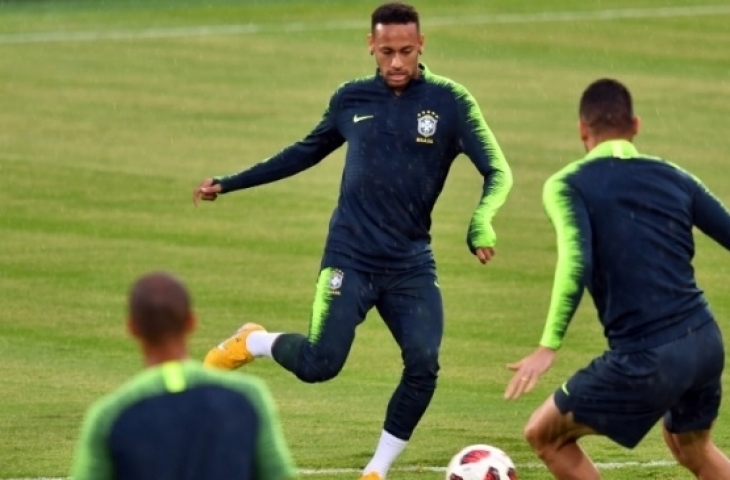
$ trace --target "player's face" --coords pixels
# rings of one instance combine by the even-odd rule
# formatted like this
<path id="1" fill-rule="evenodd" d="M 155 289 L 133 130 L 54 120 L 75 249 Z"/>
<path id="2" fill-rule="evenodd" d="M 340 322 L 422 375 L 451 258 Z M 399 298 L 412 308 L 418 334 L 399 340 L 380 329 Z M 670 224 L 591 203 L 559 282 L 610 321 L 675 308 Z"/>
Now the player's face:
<path id="1" fill-rule="evenodd" d="M 411 80 L 419 75 L 418 63 L 424 44 L 424 36 L 420 34 L 415 23 L 406 24 L 376 24 L 374 31 L 367 37 L 371 53 L 375 56 L 378 67 L 386 82 L 391 88 L 398 92 L 405 88 Z"/>

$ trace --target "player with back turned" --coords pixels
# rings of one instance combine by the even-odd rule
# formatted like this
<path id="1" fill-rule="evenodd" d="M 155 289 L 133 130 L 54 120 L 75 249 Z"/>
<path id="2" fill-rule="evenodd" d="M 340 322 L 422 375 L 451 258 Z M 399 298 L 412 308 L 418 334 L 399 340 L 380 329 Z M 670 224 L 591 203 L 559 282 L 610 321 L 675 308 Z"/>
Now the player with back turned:
<path id="1" fill-rule="evenodd" d="M 97 401 L 87 412 L 77 447 L 71 474 L 72 480 L 285 480 L 297 477 L 292 458 L 278 422 L 278 415 L 269 390 L 261 380 L 253 376 L 214 371 L 189 358 L 187 340 L 196 323 L 187 289 L 176 277 L 164 272 L 151 272 L 138 279 L 132 287 L 129 296 L 128 329 L 140 347 L 147 368 L 114 392 Z"/>
<path id="2" fill-rule="evenodd" d="M 384 479 L 393 461 L 402 452 L 429 404 L 436 387 L 443 327 L 443 308 L 430 241 L 431 214 L 455 157 L 466 154 L 483 178 L 483 188 L 467 232 L 468 247 L 482 264 L 493 257 L 496 237 L 491 221 L 511 190 L 513 175 L 473 96 L 463 86 L 435 74 L 418 61 L 425 44 L 416 9 L 398 2 L 381 5 L 372 14 L 368 46 L 378 65 L 376 74 L 347 82 L 334 92 L 318 125 L 309 135 L 259 164 L 234 175 L 205 179 L 194 193 L 194 200 L 214 200 L 218 195 L 277 181 L 316 165 L 344 143 L 348 144 L 338 203 L 332 216 L 318 278 L 308 334 L 269 332 L 256 323 L 246 323 L 230 338 L 208 353 L 205 364 L 234 370 L 258 357 L 270 357 L 305 382 L 323 382 L 336 376 L 344 365 L 355 336 L 355 329 L 375 306 L 402 351 L 402 378 L 388 405 L 383 430 L 374 455 L 363 470 L 363 479 Z"/>
<path id="3" fill-rule="evenodd" d="M 574 375 L 534 412 L 525 430 L 527 440 L 558 480 L 599 480 L 599 472 L 576 442 L 585 435 L 602 435 L 627 448 L 634 448 L 662 417 L 664 439 L 677 461 L 701 480 L 730 480 L 730 461 L 711 441 L 711 431 L 721 403 L 721 377 L 724 366 L 724 347 L 719 329 L 703 293 L 696 284 L 692 262 L 694 251 L 693 226 L 730 251 L 730 213 L 697 177 L 664 160 L 640 153 L 632 142 L 639 129 L 639 119 L 634 116 L 631 94 L 623 84 L 610 78 L 593 82 L 581 95 L 579 130 L 588 155 L 562 169 L 545 182 L 543 201 L 557 235 L 558 257 L 548 317 L 538 350 L 509 367 L 516 371 L 505 392 L 506 398 L 515 398 L 532 389 L 540 375 L 551 366 L 586 287 L 591 294 L 610 349 Z"/>

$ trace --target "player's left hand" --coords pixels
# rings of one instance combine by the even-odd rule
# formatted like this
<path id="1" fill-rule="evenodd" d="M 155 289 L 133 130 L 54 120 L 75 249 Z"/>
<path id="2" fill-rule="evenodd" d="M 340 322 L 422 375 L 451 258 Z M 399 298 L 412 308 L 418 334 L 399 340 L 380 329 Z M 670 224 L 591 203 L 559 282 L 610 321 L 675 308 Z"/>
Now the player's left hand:
<path id="1" fill-rule="evenodd" d="M 546 347 L 540 346 L 530 355 L 515 363 L 507 365 L 509 369 L 515 372 L 505 391 L 504 398 L 508 400 L 519 398 L 522 394 L 530 392 L 536 384 L 539 378 L 544 372 L 548 370 L 553 363 L 556 355 L 556 351 Z"/>
<path id="2" fill-rule="evenodd" d="M 493 247 L 477 247 L 476 250 L 476 255 L 481 264 L 485 264 L 489 262 L 495 255 L 495 251 Z"/>
<path id="3" fill-rule="evenodd" d="M 193 202 L 194 206 L 197 206 L 199 200 L 208 201 L 215 201 L 218 195 L 221 191 L 221 186 L 218 184 L 214 184 L 213 178 L 209 178 L 204 180 L 193 192 Z"/>

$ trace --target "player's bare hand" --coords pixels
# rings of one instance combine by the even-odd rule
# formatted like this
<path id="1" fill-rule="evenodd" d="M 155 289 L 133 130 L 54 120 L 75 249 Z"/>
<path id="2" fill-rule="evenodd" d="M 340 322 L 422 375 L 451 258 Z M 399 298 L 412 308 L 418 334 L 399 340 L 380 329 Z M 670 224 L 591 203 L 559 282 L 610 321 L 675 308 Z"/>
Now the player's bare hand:
<path id="1" fill-rule="evenodd" d="M 530 392 L 536 384 L 539 378 L 544 372 L 548 370 L 553 363 L 556 355 L 556 351 L 549 348 L 540 346 L 530 355 L 515 363 L 507 365 L 509 369 L 515 372 L 505 391 L 504 398 L 508 400 L 519 398 L 522 394 Z"/>
<path id="2" fill-rule="evenodd" d="M 476 255 L 481 264 L 485 264 L 489 262 L 496 254 L 494 248 L 490 247 L 477 247 L 476 250 Z"/>
<path id="3" fill-rule="evenodd" d="M 193 202 L 196 207 L 199 200 L 206 201 L 212 201 L 216 200 L 217 196 L 221 192 L 221 188 L 220 184 L 213 184 L 214 180 L 215 179 L 210 178 L 203 180 L 203 182 L 194 190 L 193 197 Z"/>

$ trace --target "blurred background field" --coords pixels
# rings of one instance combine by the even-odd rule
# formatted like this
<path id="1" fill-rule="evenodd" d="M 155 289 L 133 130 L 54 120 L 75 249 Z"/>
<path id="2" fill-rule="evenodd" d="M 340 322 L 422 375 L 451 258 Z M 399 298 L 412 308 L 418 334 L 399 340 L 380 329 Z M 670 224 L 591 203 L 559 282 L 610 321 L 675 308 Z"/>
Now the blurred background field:
<path id="1" fill-rule="evenodd" d="M 136 276 L 153 268 L 177 272 L 191 288 L 201 322 L 190 352 L 198 358 L 244 321 L 257 321 L 275 330 L 305 331 L 329 215 L 334 208 L 343 159 L 341 150 L 315 168 L 283 182 L 228 196 L 194 209 L 190 193 L 203 177 L 239 170 L 299 139 L 317 122 L 331 93 L 343 80 L 375 71 L 364 42 L 375 1 L 191 0 L 43 1 L 0 1 L 0 216 L 0 479 L 66 476 L 82 414 L 90 402 L 122 383 L 142 367 L 139 355 L 123 330 L 126 289 Z M 499 240 L 497 259 L 484 268 L 469 254 L 464 241 L 468 219 L 479 197 L 480 177 L 466 158 L 457 159 L 434 215 L 433 240 L 447 315 L 440 383 L 433 404 L 389 479 L 438 479 L 451 454 L 469 443 L 492 443 L 505 449 L 520 466 L 520 479 L 548 478 L 522 440 L 522 427 L 532 409 L 570 374 L 606 347 L 587 296 L 556 364 L 532 394 L 512 404 L 501 400 L 509 374 L 504 365 L 529 352 L 539 339 L 548 302 L 555 258 L 553 232 L 542 211 L 539 191 L 548 174 L 583 154 L 576 130 L 577 100 L 583 88 L 597 77 L 612 76 L 629 84 L 645 128 L 636 142 L 640 150 L 666 157 L 693 171 L 725 201 L 730 201 L 728 120 L 730 116 L 730 3 L 689 0 L 552 1 L 500 0 L 487 2 L 419 0 L 427 43 L 423 60 L 433 71 L 463 83 L 476 96 L 514 171 L 516 186 L 495 222 Z M 386 403 L 401 374 L 398 350 L 375 313 L 361 328 L 343 374 L 327 384 L 305 385 L 270 362 L 258 361 L 247 370 L 265 378 L 273 390 L 297 463 L 323 479 L 356 478 L 375 447 Z M 583 442 L 596 461 L 606 463 L 605 479 L 690 478 L 671 463 L 657 430 L 636 451 L 626 451 L 601 439 Z M 729 253 L 698 235 L 697 275 L 726 333 L 730 328 L 730 302 L 726 294 Z M 730 451 L 730 407 L 723 406 L 715 439 L 721 448 Z"/>

